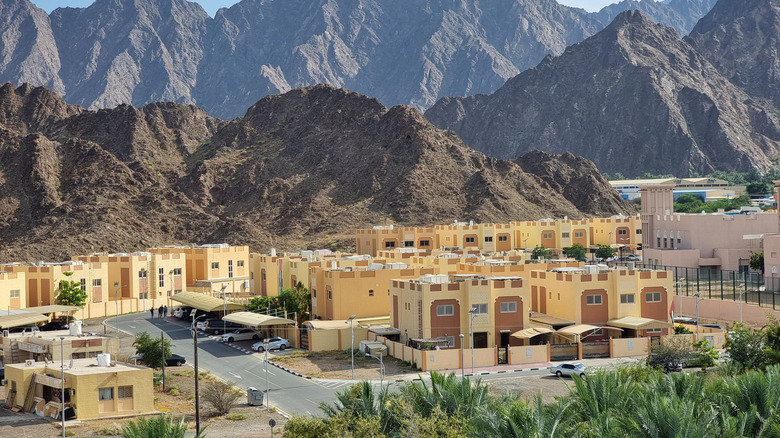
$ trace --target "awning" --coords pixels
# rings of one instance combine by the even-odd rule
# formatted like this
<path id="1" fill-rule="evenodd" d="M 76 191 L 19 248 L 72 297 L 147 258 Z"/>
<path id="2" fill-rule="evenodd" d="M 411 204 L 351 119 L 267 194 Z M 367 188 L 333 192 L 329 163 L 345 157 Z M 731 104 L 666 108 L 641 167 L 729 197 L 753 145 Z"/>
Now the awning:
<path id="1" fill-rule="evenodd" d="M 26 311 L 45 314 L 57 312 L 68 312 L 75 311 L 81 309 L 77 306 L 57 305 L 45 305 L 47 306 L 28 307 L 22 310 Z"/>
<path id="2" fill-rule="evenodd" d="M 342 320 L 310 320 L 303 323 L 303 325 L 306 325 L 310 327 L 314 330 L 336 330 L 345 328 L 349 329 L 349 324 Z"/>
<path id="3" fill-rule="evenodd" d="M 673 324 L 665 321 L 661 321 L 652 319 L 633 316 L 626 316 L 618 319 L 608 321 L 607 324 L 611 326 L 632 329 L 651 329 L 668 328 L 673 326 Z"/>
<path id="4" fill-rule="evenodd" d="M 224 317 L 223 320 L 251 327 L 267 326 L 272 325 L 278 325 L 295 324 L 295 321 L 285 318 L 249 312 L 236 312 Z"/>
<path id="5" fill-rule="evenodd" d="M 401 333 L 400 329 L 392 327 L 378 327 L 376 328 L 370 328 L 369 331 L 381 336 L 386 336 L 384 337 L 395 335 L 400 335 Z"/>
<path id="6" fill-rule="evenodd" d="M 172 296 L 171 299 L 191 307 L 205 311 L 214 312 L 223 310 L 223 299 L 210 296 L 202 293 L 192 292 L 181 292 Z M 243 310 L 245 306 L 228 301 L 227 300 L 226 307 L 227 311 L 234 310 Z"/>
<path id="7" fill-rule="evenodd" d="M 0 328 L 5 329 L 30 324 L 34 324 L 40 322 L 48 321 L 50 317 L 39 313 L 33 313 L 21 313 L 4 316 L 0 316 Z"/>
<path id="8" fill-rule="evenodd" d="M 553 326 L 551 327 L 559 326 L 563 326 L 574 325 L 576 321 L 573 321 L 545 314 L 545 313 L 531 311 L 530 314 L 529 319 L 534 322 L 544 325 Z"/>
<path id="9" fill-rule="evenodd" d="M 523 339 L 529 339 L 536 336 L 549 333 L 554 333 L 553 329 L 545 327 L 531 327 L 516 332 L 511 334 L 512 337 Z"/>
<path id="10" fill-rule="evenodd" d="M 586 332 L 600 329 L 607 330 L 613 330 L 622 331 L 622 329 L 614 327 L 606 327 L 596 326 L 585 324 L 579 324 L 581 325 L 576 325 L 563 328 L 557 331 L 562 332 L 579 335 Z"/>

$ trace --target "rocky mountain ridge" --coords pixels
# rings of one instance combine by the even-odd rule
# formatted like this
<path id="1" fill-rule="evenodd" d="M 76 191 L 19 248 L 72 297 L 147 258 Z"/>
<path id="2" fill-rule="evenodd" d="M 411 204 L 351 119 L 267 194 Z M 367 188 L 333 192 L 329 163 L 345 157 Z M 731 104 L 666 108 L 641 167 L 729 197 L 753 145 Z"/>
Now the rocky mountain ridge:
<path id="1" fill-rule="evenodd" d="M 257 252 L 272 247 L 291 249 L 303 246 L 352 245 L 355 228 L 390 222 L 419 225 L 447 222 L 457 219 L 491 222 L 630 213 L 631 209 L 587 161 L 570 155 L 521 158 L 513 162 L 487 157 L 468 148 L 454 133 L 437 129 L 416 110 L 403 105 L 387 109 L 378 100 L 325 85 L 301 88 L 260 100 L 241 117 L 228 122 L 212 118 L 196 106 L 173 103 L 157 103 L 138 108 L 127 105 L 93 111 L 69 104 L 47 88 L 4 84 L 0 90 L 0 262 L 61 259 L 95 251 L 136 251 L 153 245 L 222 242 L 248 245 Z M 591 194 L 585 203 L 581 191 Z M 580 187 L 569 188 L 566 180 Z"/>
<path id="2" fill-rule="evenodd" d="M 566 47 L 596 33 L 611 21 L 613 14 L 622 8 L 639 8 L 685 33 L 714 0 L 673 0 L 668 3 L 626 0 L 594 14 L 560 5 L 554 0 L 503 0 L 460 2 L 445 0 L 402 0 L 388 3 L 375 0 L 317 0 L 312 2 L 261 0 L 243 0 L 210 18 L 199 4 L 183 0 L 97 0 L 87 8 L 58 8 L 48 15 L 28 0 L 5 0 L 0 3 L 0 82 L 27 83 L 49 87 L 70 102 L 91 109 L 110 108 L 123 103 L 139 106 L 162 100 L 198 105 L 214 116 L 229 119 L 237 116 L 263 96 L 321 82 L 375 96 L 385 105 L 406 104 L 425 110 L 442 97 L 494 92 L 508 79 L 540 62 L 547 54 L 561 54 Z"/>
<path id="3" fill-rule="evenodd" d="M 654 23 L 637 11 L 626 11 L 617 16 L 613 23 L 597 34 L 568 48 L 558 57 L 548 57 L 543 62 L 511 79 L 495 93 L 461 98 L 444 98 L 426 112 L 426 117 L 442 129 L 453 129 L 470 146 L 491 156 L 511 158 L 535 149 L 556 153 L 570 152 L 593 160 L 601 171 L 636 175 L 643 172 L 683 175 L 704 174 L 717 170 L 746 171 L 753 167 L 766 170 L 780 159 L 780 123 L 775 109 L 750 98 L 729 80 L 687 41 L 681 39 L 671 27 Z"/>

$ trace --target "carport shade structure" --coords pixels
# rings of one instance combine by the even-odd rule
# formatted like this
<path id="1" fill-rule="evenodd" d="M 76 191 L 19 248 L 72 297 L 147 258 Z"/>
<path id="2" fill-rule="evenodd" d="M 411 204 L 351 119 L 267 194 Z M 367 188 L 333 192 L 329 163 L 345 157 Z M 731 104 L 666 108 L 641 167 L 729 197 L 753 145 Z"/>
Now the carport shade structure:
<path id="1" fill-rule="evenodd" d="M 587 324 L 581 324 L 567 327 L 557 330 L 560 332 L 575 335 L 575 340 L 578 342 L 586 338 L 592 334 L 596 330 L 600 329 L 605 330 L 622 331 L 622 328 L 612 327 L 607 327 L 595 326 Z"/>
<path id="2" fill-rule="evenodd" d="M 668 328 L 673 326 L 673 324 L 668 322 L 653 319 L 634 316 L 625 316 L 620 318 L 608 321 L 607 324 L 608 326 L 638 330 Z"/>
<path id="3" fill-rule="evenodd" d="M 236 312 L 224 317 L 223 320 L 255 328 L 263 326 L 295 324 L 297 323 L 293 320 L 270 315 L 266 315 L 250 312 Z"/>
<path id="4" fill-rule="evenodd" d="M 181 292 L 172 296 L 171 300 L 176 301 L 188 306 L 201 310 L 209 312 L 219 312 L 223 310 L 224 303 L 222 299 L 207 295 L 202 293 L 192 292 Z M 227 311 L 243 310 L 245 306 L 228 301 L 225 307 Z"/>
<path id="5" fill-rule="evenodd" d="M 20 313 L 4 316 L 0 316 L 0 329 L 6 329 L 19 326 L 41 322 L 48 321 L 50 317 L 39 313 L 33 313 L 30 312 L 26 313 Z"/>
<path id="6" fill-rule="evenodd" d="M 511 334 L 511 336 L 516 338 L 523 339 L 530 339 L 536 336 L 547 334 L 550 334 L 556 332 L 552 329 L 547 327 L 529 327 L 531 328 L 526 328 Z"/>

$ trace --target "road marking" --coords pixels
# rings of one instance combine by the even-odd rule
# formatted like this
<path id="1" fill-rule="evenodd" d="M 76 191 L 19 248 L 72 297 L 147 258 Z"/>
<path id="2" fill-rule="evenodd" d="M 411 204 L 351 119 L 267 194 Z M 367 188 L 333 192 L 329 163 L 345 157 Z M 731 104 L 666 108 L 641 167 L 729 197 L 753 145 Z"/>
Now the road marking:
<path id="1" fill-rule="evenodd" d="M 134 329 L 137 327 L 135 326 L 130 325 L 127 327 Z"/>
<path id="2" fill-rule="evenodd" d="M 231 373 L 229 372 L 230 375 L 237 379 L 241 379 L 241 376 L 236 374 Z"/>

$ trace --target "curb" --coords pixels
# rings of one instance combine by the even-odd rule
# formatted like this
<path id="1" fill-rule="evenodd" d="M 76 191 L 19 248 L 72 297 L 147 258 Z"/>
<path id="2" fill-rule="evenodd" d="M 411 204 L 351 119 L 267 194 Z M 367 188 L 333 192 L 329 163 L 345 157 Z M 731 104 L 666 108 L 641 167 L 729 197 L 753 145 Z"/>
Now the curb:
<path id="1" fill-rule="evenodd" d="M 129 336 L 136 336 L 131 333 L 127 331 L 120 328 L 114 326 L 108 323 L 108 319 L 106 319 L 101 322 L 103 326 L 112 328 L 112 329 L 123 333 Z"/>
<path id="2" fill-rule="evenodd" d="M 235 349 L 240 351 L 245 354 L 248 355 L 252 354 L 252 352 L 241 347 L 239 347 L 231 343 L 227 342 L 222 342 L 222 343 L 231 347 Z"/>
<path id="3" fill-rule="evenodd" d="M 310 376 L 308 376 L 294 371 L 269 360 L 268 363 L 280 369 L 296 376 L 311 380 L 313 378 Z"/>

